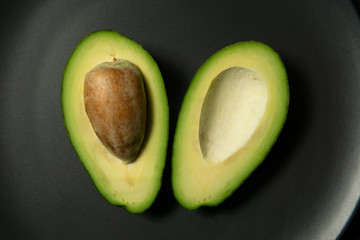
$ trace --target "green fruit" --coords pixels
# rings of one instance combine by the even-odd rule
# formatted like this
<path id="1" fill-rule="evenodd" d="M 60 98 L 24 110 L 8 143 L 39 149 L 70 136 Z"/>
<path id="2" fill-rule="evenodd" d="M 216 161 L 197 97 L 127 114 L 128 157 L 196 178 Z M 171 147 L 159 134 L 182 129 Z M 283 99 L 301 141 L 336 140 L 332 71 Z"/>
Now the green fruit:
<path id="1" fill-rule="evenodd" d="M 209 58 L 201 67 L 195 75 L 185 96 L 178 119 L 174 140 L 172 162 L 172 183 L 176 199 L 187 209 L 195 209 L 203 205 L 212 206 L 218 205 L 231 195 L 265 158 L 280 133 L 286 118 L 289 101 L 289 90 L 285 68 L 278 54 L 272 49 L 263 43 L 250 41 L 237 43 L 222 49 Z"/>
<path id="2" fill-rule="evenodd" d="M 130 212 L 139 213 L 149 208 L 155 199 L 160 188 L 163 170 L 165 164 L 167 147 L 169 114 L 167 98 L 164 83 L 159 69 L 153 58 L 137 43 L 113 31 L 99 31 L 89 35 L 80 42 L 69 59 L 63 75 L 61 100 L 64 120 L 71 142 L 80 159 L 100 193 L 112 204 L 123 206 Z"/>

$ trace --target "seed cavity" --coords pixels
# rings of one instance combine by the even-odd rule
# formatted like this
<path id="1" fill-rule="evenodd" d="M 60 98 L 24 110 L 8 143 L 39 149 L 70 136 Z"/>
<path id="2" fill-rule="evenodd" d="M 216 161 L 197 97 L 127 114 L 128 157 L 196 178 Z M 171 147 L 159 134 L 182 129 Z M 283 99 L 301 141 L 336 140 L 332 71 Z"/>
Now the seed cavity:
<path id="1" fill-rule="evenodd" d="M 265 81 L 255 72 L 249 69 L 238 67 L 232 67 L 223 71 L 213 80 L 207 93 L 202 107 L 199 125 L 199 141 L 203 157 L 208 161 L 215 163 L 222 162 L 244 146 L 257 128 L 264 114 L 266 108 L 268 97 L 267 87 Z"/>

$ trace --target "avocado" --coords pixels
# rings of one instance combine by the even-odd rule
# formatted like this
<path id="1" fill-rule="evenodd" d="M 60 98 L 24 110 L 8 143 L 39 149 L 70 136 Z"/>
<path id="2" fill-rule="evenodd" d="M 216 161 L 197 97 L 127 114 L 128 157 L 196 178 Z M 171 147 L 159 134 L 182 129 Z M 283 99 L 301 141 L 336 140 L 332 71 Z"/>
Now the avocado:
<path id="1" fill-rule="evenodd" d="M 182 206 L 188 209 L 196 209 L 202 206 L 217 206 L 227 198 L 240 186 L 265 158 L 278 137 L 285 122 L 289 103 L 289 90 L 286 70 L 280 56 L 271 48 L 264 43 L 253 41 L 246 41 L 233 44 L 220 50 L 211 56 L 199 69 L 192 80 L 184 98 L 179 115 L 174 137 L 172 161 L 172 184 L 175 197 Z"/>
<path id="2" fill-rule="evenodd" d="M 141 213 L 148 209 L 154 201 L 161 186 L 162 176 L 166 158 L 168 137 L 169 113 L 167 97 L 161 73 L 156 63 L 149 53 L 137 43 L 116 32 L 108 30 L 102 30 L 89 34 L 78 44 L 68 60 L 63 74 L 61 99 L 64 122 L 71 142 L 78 156 L 94 183 L 99 192 L 112 204 L 121 206 L 133 213 Z"/>

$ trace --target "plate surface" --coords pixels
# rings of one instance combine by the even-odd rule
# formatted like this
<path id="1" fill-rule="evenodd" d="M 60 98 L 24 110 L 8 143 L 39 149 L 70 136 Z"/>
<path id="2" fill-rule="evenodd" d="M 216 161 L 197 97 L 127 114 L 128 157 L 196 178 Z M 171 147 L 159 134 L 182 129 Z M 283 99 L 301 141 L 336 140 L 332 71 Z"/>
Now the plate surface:
<path id="1" fill-rule="evenodd" d="M 215 1 L 141 1 L 135 0 L 65 1 L 24 1 L 21 5 L 13 1 L 0 3 L 0 23 L 1 29 L 0 47 L 2 59 L 0 66 L 0 207 L 1 211 L 0 239 L 164 239 L 295 239 L 335 239 L 341 234 L 354 210 L 360 196 L 360 112 L 357 106 L 360 99 L 360 26 L 359 15 L 351 1 L 265 1 L 257 0 L 237 1 L 233 0 Z M 170 110 L 170 141 L 162 188 L 153 206 L 145 214 L 135 215 L 106 202 L 97 191 L 70 144 L 62 119 L 60 99 L 62 74 L 68 58 L 79 41 L 88 34 L 101 29 L 114 30 L 140 43 L 156 60 L 163 75 L 168 94 Z M 280 54 L 287 68 L 291 94 L 290 110 L 286 124 L 277 142 L 265 161 L 235 193 L 219 207 L 187 211 L 174 200 L 170 182 L 170 162 L 172 139 L 182 99 L 195 72 L 210 55 L 221 48 L 237 41 L 256 40 L 268 44 Z"/>

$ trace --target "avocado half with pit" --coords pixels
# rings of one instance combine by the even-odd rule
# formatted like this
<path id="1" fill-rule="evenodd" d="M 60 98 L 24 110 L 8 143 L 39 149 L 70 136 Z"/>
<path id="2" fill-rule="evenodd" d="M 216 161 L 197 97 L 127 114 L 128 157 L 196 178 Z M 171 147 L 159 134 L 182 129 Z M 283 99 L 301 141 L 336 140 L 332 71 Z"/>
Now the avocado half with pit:
<path id="1" fill-rule="evenodd" d="M 289 102 L 289 91 L 286 70 L 278 54 L 270 47 L 260 42 L 248 41 L 250 42 L 240 42 L 224 48 L 214 54 L 203 64 L 194 77 L 185 96 L 179 115 L 173 143 L 172 170 L 172 183 L 175 197 L 185 208 L 195 209 L 201 206 L 214 206 L 219 204 L 232 194 L 265 158 L 276 140 L 282 128 L 286 118 Z"/>
<path id="2" fill-rule="evenodd" d="M 112 204 L 123 206 L 130 212 L 139 213 L 149 208 L 155 199 L 160 188 L 163 170 L 165 164 L 167 148 L 169 114 L 167 97 L 163 80 L 159 68 L 151 55 L 135 42 L 113 31 L 98 31 L 87 36 L 76 47 L 68 61 L 63 75 L 61 100 L 64 120 L 71 142 L 79 157 L 100 193 Z"/>

